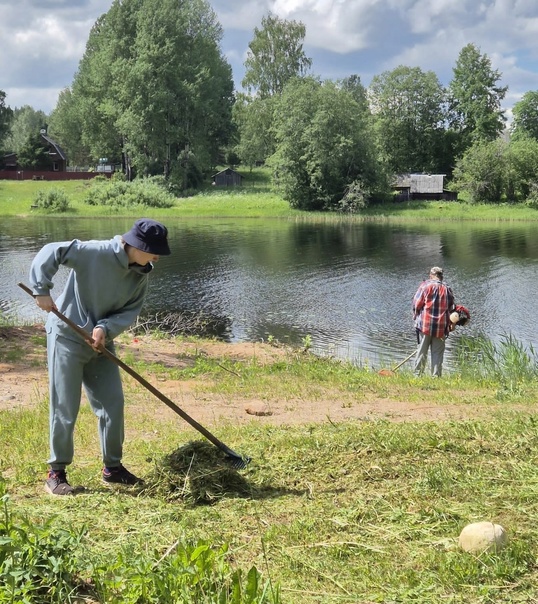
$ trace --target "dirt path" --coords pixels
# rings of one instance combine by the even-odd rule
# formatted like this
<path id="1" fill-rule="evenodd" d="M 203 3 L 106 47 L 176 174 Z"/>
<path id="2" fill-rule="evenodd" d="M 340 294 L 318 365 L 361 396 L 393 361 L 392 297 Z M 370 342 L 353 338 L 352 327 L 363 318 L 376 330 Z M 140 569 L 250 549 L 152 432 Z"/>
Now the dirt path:
<path id="1" fill-rule="evenodd" d="M 481 416 L 488 412 L 488 407 L 455 402 L 450 404 L 432 404 L 426 392 L 423 401 L 407 402 L 397 390 L 382 397 L 376 392 L 362 392 L 360 397 L 343 400 L 339 393 L 328 392 L 315 400 L 295 399 L 282 401 L 275 397 L 262 400 L 246 398 L 238 393 L 231 398 L 211 392 L 210 388 L 205 389 L 202 378 L 191 380 L 167 380 L 157 371 L 142 374 L 152 384 L 183 409 L 203 424 L 212 425 L 226 420 L 236 424 L 256 421 L 263 424 L 294 424 L 355 419 L 365 421 L 379 419 L 394 421 L 407 421 L 450 420 Z M 45 342 L 43 325 L 22 327 L 0 327 L 0 409 L 4 410 L 37 405 L 46 400 L 48 389 Z M 149 363 L 156 363 L 167 368 L 184 368 L 197 353 L 218 359 L 232 358 L 239 361 L 248 361 L 255 357 L 259 363 L 274 363 L 290 353 L 286 349 L 260 343 L 229 344 L 220 342 L 183 343 L 143 336 L 134 338 L 118 346 L 117 356 L 130 364 L 129 359 L 139 359 Z M 123 375 L 130 403 L 143 405 L 149 393 L 129 376 Z M 162 414 L 171 412 L 163 405 Z"/>

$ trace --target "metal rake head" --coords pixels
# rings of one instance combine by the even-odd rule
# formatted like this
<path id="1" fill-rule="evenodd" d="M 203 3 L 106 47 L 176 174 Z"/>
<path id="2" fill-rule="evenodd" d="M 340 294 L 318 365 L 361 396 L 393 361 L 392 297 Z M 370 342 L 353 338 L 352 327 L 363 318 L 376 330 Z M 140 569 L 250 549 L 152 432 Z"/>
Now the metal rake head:
<path id="1" fill-rule="evenodd" d="M 228 454 L 227 461 L 231 464 L 234 469 L 241 470 L 245 468 L 251 462 L 251 458 L 247 456 L 243 456 L 236 454 L 232 455 Z"/>

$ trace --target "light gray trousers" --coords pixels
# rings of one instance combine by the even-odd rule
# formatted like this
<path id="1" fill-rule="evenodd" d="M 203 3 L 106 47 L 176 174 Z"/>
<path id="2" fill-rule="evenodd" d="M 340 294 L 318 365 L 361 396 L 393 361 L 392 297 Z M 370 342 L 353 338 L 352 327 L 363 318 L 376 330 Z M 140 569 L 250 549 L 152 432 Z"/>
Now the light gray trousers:
<path id="1" fill-rule="evenodd" d="M 92 409 L 98 420 L 98 428 L 103 465 L 112 467 L 120 465 L 124 438 L 124 399 L 119 368 L 109 359 L 93 350 L 87 343 L 74 341 L 53 332 L 47 334 L 47 351 L 49 378 L 50 416 L 50 458 L 48 462 L 52 469 L 63 469 L 74 460 L 74 430 L 81 403 L 81 390 L 83 385 Z M 114 353 L 114 347 L 111 343 L 107 348 Z"/>
<path id="2" fill-rule="evenodd" d="M 424 371 L 427 362 L 428 350 L 431 349 L 431 375 L 437 377 L 442 377 L 442 369 L 445 347 L 445 338 L 439 338 L 423 333 L 419 333 L 419 342 L 415 360 L 414 370 L 416 375 L 421 375 Z"/>

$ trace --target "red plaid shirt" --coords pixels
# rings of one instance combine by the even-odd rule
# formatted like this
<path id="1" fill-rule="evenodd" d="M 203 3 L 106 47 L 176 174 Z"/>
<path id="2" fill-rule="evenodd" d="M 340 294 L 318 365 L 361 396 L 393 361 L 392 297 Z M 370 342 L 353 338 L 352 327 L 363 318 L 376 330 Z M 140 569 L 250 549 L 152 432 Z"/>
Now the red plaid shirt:
<path id="1" fill-rule="evenodd" d="M 415 327 L 423 333 L 439 338 L 445 337 L 449 332 L 449 327 L 450 323 L 449 314 L 454 308 L 454 297 L 451 288 L 440 281 L 441 280 L 434 279 L 430 279 L 421 283 L 413 299 L 413 309 L 415 321 Z"/>

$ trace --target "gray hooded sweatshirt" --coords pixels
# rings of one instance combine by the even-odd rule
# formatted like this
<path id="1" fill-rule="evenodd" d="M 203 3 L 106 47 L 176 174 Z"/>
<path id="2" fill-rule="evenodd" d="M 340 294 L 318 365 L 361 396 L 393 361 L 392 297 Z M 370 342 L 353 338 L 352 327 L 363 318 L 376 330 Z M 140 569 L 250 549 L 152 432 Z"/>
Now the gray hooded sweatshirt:
<path id="1" fill-rule="evenodd" d="M 61 265 L 71 269 L 64 290 L 55 301 L 58 310 L 68 318 L 91 334 L 96 325 L 104 328 L 107 341 L 112 340 L 132 325 L 140 313 L 148 287 L 148 274 L 154 268 L 150 262 L 146 266 L 128 265 L 128 258 L 119 235 L 110 240 L 104 241 L 88 241 L 84 242 L 77 240 L 47 244 L 38 253 L 33 260 L 30 271 L 30 284 L 35 295 L 50 295 L 54 285 L 52 280 Z M 80 340 L 80 336 L 53 313 L 49 313 L 46 325 L 47 332 L 54 331 L 71 340 Z"/>

